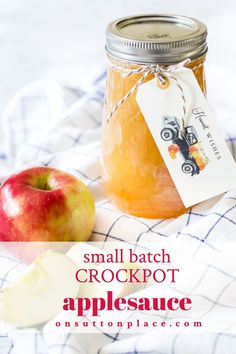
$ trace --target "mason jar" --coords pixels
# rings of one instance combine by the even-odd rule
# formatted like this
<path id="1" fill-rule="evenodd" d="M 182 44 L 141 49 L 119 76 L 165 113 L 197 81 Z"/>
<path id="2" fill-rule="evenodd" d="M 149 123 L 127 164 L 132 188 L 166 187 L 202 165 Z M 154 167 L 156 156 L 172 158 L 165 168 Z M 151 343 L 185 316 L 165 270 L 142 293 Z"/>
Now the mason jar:
<path id="1" fill-rule="evenodd" d="M 136 101 L 136 90 L 126 97 L 127 93 L 132 89 L 143 74 L 142 70 L 145 66 L 156 64 L 167 66 L 179 63 L 189 59 L 186 66 L 192 70 L 202 91 L 206 95 L 206 88 L 204 66 L 207 50 L 207 45 L 206 41 L 207 31 L 205 24 L 193 18 L 183 16 L 155 14 L 122 18 L 109 24 L 106 33 L 106 50 L 108 61 L 108 68 L 102 132 L 102 153 L 103 181 L 106 193 L 112 202 L 125 212 L 134 215 L 147 218 L 166 218 L 178 216 L 186 210 L 150 131 Z M 139 69 L 142 73 L 129 74 L 131 69 Z M 153 79 L 154 75 L 150 74 L 144 82 Z"/>

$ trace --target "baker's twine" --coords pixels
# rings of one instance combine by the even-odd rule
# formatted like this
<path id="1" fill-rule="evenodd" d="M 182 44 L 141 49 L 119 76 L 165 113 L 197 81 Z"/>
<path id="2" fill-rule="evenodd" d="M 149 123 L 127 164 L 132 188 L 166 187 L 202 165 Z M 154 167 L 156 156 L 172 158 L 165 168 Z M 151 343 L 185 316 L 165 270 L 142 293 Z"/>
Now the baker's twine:
<path id="1" fill-rule="evenodd" d="M 174 76 L 174 72 L 182 68 L 191 62 L 191 59 L 187 59 L 177 64 L 161 66 L 160 64 L 144 65 L 137 69 L 133 69 L 129 70 L 122 67 L 113 63 L 110 63 L 112 67 L 116 70 L 125 72 L 121 75 L 125 78 L 137 74 L 143 74 L 139 80 L 135 84 L 113 107 L 107 119 L 107 124 L 118 109 L 136 90 L 145 80 L 149 75 L 153 74 L 157 80 L 159 80 L 161 86 L 165 89 L 165 86 L 168 82 L 169 77 L 174 80 L 180 92 L 183 105 L 183 111 L 182 124 L 184 128 L 187 124 L 186 117 L 186 100 L 183 88 L 178 79 Z M 201 63 L 192 68 L 192 70 L 195 70 L 203 65 L 203 63 Z"/>

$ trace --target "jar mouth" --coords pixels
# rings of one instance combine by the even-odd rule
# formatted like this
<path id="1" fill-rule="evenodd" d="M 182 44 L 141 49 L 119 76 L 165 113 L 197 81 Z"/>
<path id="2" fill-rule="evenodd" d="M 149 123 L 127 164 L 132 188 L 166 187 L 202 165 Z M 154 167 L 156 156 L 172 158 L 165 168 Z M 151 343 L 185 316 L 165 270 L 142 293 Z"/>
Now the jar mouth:
<path id="1" fill-rule="evenodd" d="M 207 51 L 207 28 L 205 24 L 193 18 L 175 15 L 169 15 L 153 14 L 151 15 L 144 15 L 127 17 L 114 21 L 108 25 L 106 33 L 106 51 L 113 56 L 134 63 L 162 63 L 164 64 L 177 63 L 189 58 L 194 59 L 206 53 Z"/>
<path id="2" fill-rule="evenodd" d="M 106 54 L 111 57 L 120 62 L 127 64 L 142 65 L 156 64 L 163 65 L 170 65 L 177 64 L 189 58 L 192 62 L 193 61 L 202 57 L 205 57 L 208 51 L 208 47 L 205 48 L 205 51 L 196 54 L 191 56 L 189 54 L 185 56 L 177 57 L 172 56 L 163 58 L 163 57 L 155 55 L 150 59 L 145 56 L 142 58 L 138 58 L 134 56 L 120 56 L 110 51 L 105 47 Z"/>

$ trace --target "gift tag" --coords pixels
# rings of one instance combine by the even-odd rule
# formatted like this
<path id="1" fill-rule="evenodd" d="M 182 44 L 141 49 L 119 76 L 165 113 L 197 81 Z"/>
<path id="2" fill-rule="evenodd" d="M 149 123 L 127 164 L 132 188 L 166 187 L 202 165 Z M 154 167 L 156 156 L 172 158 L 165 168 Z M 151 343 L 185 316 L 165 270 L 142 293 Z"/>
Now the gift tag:
<path id="1" fill-rule="evenodd" d="M 179 193 L 185 206 L 188 207 L 227 191 L 236 187 L 236 164 L 234 160 L 211 112 L 207 102 L 191 69 L 181 68 L 173 73 L 168 79 L 168 85 L 162 88 L 159 83 L 158 77 L 141 85 L 137 90 L 136 100 L 145 119 Z M 183 113 L 183 104 L 186 111 L 185 116 Z"/>

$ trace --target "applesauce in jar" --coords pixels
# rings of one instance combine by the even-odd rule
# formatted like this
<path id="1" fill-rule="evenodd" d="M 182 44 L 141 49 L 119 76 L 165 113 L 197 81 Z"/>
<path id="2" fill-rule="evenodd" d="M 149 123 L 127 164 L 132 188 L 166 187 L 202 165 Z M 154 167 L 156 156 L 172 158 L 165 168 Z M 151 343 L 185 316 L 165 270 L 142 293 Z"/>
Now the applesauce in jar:
<path id="1" fill-rule="evenodd" d="M 177 216 L 184 212 L 185 208 L 143 116 L 135 99 L 137 90 L 135 86 L 145 73 L 145 67 L 156 64 L 167 67 L 174 64 L 183 63 L 188 59 L 186 66 L 192 70 L 203 92 L 206 93 L 206 88 L 204 72 L 204 63 L 207 50 L 206 38 L 207 34 L 207 28 L 203 23 L 195 19 L 182 16 L 164 15 L 147 15 L 143 16 L 129 17 L 115 21 L 108 25 L 107 32 L 106 50 L 109 64 L 108 69 L 102 133 L 102 151 L 103 181 L 106 192 L 110 199 L 123 211 L 133 215 L 149 218 L 167 218 Z M 150 73 L 143 82 L 153 79 L 154 75 Z M 140 69 L 141 73 L 131 74 L 132 69 Z"/>

